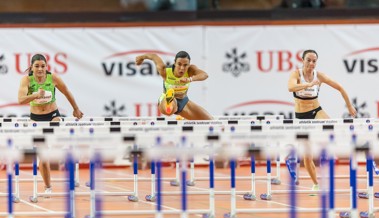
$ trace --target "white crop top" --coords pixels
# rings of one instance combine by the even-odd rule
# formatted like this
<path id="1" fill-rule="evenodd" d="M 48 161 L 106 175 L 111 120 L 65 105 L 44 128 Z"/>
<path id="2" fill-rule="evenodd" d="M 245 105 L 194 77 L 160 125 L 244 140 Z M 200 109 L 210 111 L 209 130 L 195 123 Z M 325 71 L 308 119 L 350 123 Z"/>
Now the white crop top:
<path id="1" fill-rule="evenodd" d="M 294 97 L 299 99 L 306 100 L 310 100 L 318 98 L 318 94 L 320 89 L 319 85 L 314 85 L 314 86 L 303 89 L 296 92 L 293 92 Z M 309 83 L 305 80 L 302 69 L 299 69 L 300 79 L 300 84 L 302 84 Z M 316 69 L 315 71 L 314 69 L 313 74 L 314 74 L 312 82 L 318 80 L 317 73 Z"/>

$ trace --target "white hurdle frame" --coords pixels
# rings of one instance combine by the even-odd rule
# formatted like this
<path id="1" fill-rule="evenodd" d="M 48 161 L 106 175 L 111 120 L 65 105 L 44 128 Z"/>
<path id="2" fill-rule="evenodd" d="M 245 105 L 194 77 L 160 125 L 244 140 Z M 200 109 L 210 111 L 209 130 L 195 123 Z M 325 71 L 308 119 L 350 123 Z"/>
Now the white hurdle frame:
<path id="1" fill-rule="evenodd" d="M 351 215 L 355 216 L 355 210 L 354 212 L 353 210 L 354 213 Z M 240 212 L 242 211 L 243 213 L 243 210 L 236 210 Z M 370 209 L 368 210 L 374 210 L 374 208 Z M 335 210 L 338 211 L 338 210 L 339 209 Z M 306 212 L 305 210 L 304 212 Z M 372 169 L 371 168 L 371 170 L 372 170 Z M 371 207 L 371 206 L 370 205 L 370 207 Z"/>

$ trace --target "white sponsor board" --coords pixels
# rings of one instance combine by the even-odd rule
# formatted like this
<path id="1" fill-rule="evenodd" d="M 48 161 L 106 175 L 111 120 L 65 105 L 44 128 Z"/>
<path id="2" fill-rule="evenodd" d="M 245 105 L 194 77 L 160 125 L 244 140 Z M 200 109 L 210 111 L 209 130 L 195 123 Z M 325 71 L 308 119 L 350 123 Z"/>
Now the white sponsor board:
<path id="1" fill-rule="evenodd" d="M 318 51 L 319 59 L 317 69 L 343 85 L 357 109 L 360 117 L 378 117 L 379 97 L 376 91 L 379 73 L 379 25 L 302 25 L 274 26 L 192 26 L 109 28 L 5 28 L 0 29 L 0 95 L 0 117 L 29 115 L 29 107 L 17 105 L 17 96 L 20 79 L 29 65 L 31 56 L 36 53 L 41 53 L 47 56 L 50 70 L 60 75 L 72 92 L 85 115 L 94 116 L 158 116 L 157 101 L 162 89 L 162 79 L 157 73 L 154 65 L 149 60 L 140 67 L 135 67 L 134 60 L 137 55 L 147 52 L 158 53 L 168 65 L 173 63 L 175 54 L 182 49 L 191 55 L 191 62 L 209 74 L 208 80 L 191 84 L 189 95 L 190 99 L 201 105 L 213 115 L 281 114 L 288 118 L 293 118 L 293 96 L 286 88 L 290 72 L 301 66 L 301 54 L 303 50 L 312 49 Z M 338 91 L 323 84 L 320 93 L 320 104 L 332 118 L 341 118 L 347 115 L 345 104 Z M 72 110 L 64 96 L 57 92 L 57 103 L 62 114 L 71 116 Z"/>

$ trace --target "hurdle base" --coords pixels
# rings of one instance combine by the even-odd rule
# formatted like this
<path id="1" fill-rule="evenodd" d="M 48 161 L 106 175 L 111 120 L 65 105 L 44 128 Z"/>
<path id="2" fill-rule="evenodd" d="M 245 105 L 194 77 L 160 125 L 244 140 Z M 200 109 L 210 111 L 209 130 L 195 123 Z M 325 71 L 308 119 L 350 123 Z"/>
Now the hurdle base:
<path id="1" fill-rule="evenodd" d="M 15 203 L 19 203 L 20 202 L 20 198 L 15 196 L 12 197 L 12 202 Z"/>
<path id="2" fill-rule="evenodd" d="M 186 185 L 189 186 L 195 186 L 195 181 L 191 180 L 193 181 L 188 180 L 187 182 L 186 180 Z"/>
<path id="3" fill-rule="evenodd" d="M 271 184 L 274 185 L 280 185 L 281 184 L 281 180 L 278 179 L 278 178 L 274 178 L 271 180 Z"/>
<path id="4" fill-rule="evenodd" d="M 249 200 L 254 201 L 256 200 L 256 195 L 255 195 L 251 193 L 247 193 L 243 195 L 243 197 L 245 200 Z"/>
<path id="5" fill-rule="evenodd" d="M 180 182 L 177 180 L 172 180 L 171 182 L 170 180 L 170 185 L 173 186 L 180 186 Z"/>
<path id="6" fill-rule="evenodd" d="M 373 214 L 370 215 L 367 211 L 363 211 L 361 212 L 360 213 L 360 218 L 373 218 L 376 216 Z"/>
<path id="7" fill-rule="evenodd" d="M 37 203 L 38 201 L 38 197 L 36 197 L 30 196 L 29 199 L 29 201 L 33 203 Z"/>
<path id="8" fill-rule="evenodd" d="M 369 194 L 365 192 L 360 192 L 362 193 L 358 193 L 358 197 L 362 199 L 369 199 Z"/>
<path id="9" fill-rule="evenodd" d="M 137 196 L 133 195 L 129 195 L 128 198 L 129 201 L 134 202 L 138 202 L 139 200 Z"/>
<path id="10" fill-rule="evenodd" d="M 215 216 L 211 214 L 204 214 L 203 213 L 202 218 L 215 218 Z"/>
<path id="11" fill-rule="evenodd" d="M 260 197 L 261 200 L 268 200 L 266 201 L 272 200 L 272 195 L 270 194 L 261 194 Z"/>
<path id="12" fill-rule="evenodd" d="M 345 218 L 358 217 L 357 211 L 355 210 L 353 211 L 346 211 L 340 212 L 339 217 L 341 218 Z M 362 214 L 361 212 L 359 215 L 361 218 L 361 215 L 365 215 L 364 213 Z"/>
<path id="13" fill-rule="evenodd" d="M 146 195 L 145 198 L 145 200 L 151 202 L 155 202 L 156 200 L 156 196 L 154 195 Z"/>
<path id="14" fill-rule="evenodd" d="M 230 214 L 232 213 L 226 213 L 225 215 L 224 213 L 224 218 L 235 218 L 238 216 L 234 215 Z"/>

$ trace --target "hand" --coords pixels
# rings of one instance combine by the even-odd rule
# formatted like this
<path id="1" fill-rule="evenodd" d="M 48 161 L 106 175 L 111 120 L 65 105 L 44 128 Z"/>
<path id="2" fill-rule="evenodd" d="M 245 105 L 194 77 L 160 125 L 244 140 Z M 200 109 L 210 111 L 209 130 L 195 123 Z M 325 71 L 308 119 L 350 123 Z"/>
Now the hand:
<path id="1" fill-rule="evenodd" d="M 349 113 L 352 117 L 356 117 L 357 116 L 357 112 L 355 108 L 351 105 L 349 106 L 348 107 Z"/>
<path id="2" fill-rule="evenodd" d="M 320 85 L 320 81 L 319 80 L 316 80 L 312 81 L 310 84 L 309 82 L 310 86 L 311 87 L 315 85 L 319 86 Z"/>
<path id="3" fill-rule="evenodd" d="M 192 79 L 189 77 L 184 77 L 186 78 L 182 78 L 180 79 L 180 83 L 188 83 L 192 82 Z"/>
<path id="4" fill-rule="evenodd" d="M 45 90 L 41 88 L 39 88 L 37 94 L 37 98 L 41 98 L 44 97 L 45 93 Z"/>
<path id="5" fill-rule="evenodd" d="M 141 56 L 137 56 L 135 62 L 137 66 L 142 64 L 145 58 L 144 59 L 143 55 L 139 55 Z"/>
<path id="6" fill-rule="evenodd" d="M 77 118 L 77 119 L 81 119 L 82 118 L 84 114 L 79 110 L 79 108 L 75 109 L 74 108 L 73 115 L 73 116 Z"/>

